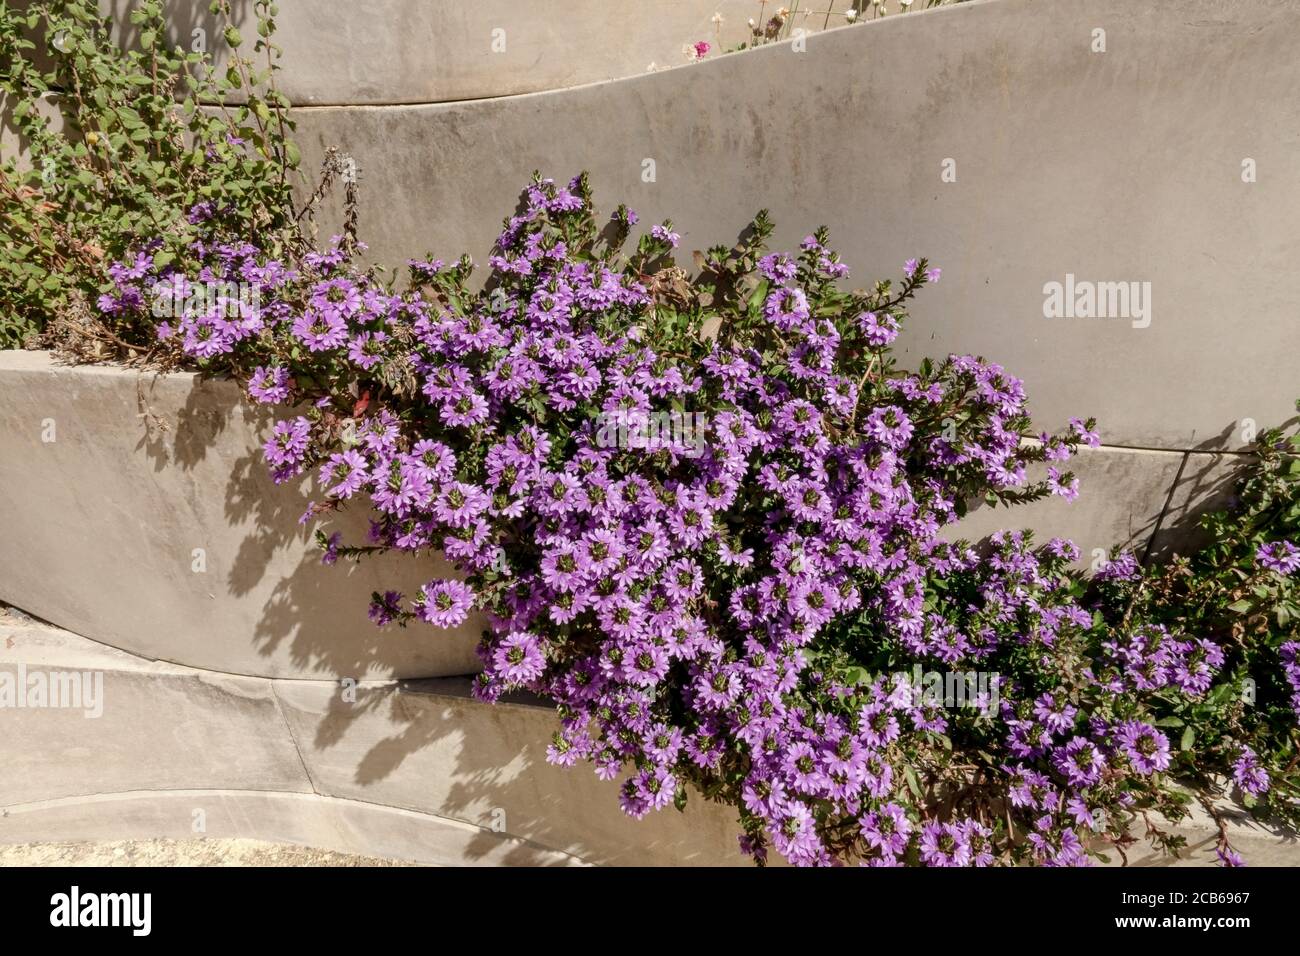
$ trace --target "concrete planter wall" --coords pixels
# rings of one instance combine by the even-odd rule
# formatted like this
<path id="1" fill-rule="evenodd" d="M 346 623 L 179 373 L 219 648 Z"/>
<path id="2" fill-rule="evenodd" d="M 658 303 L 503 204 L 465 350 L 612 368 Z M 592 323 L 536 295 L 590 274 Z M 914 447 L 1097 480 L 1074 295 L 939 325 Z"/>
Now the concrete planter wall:
<path id="1" fill-rule="evenodd" d="M 467 681 L 362 682 L 347 696 L 337 682 L 236 677 L 151 662 L 0 612 L 0 672 L 77 671 L 102 674 L 102 709 L 94 720 L 68 708 L 5 710 L 0 746 L 0 843 L 156 838 L 246 837 L 433 864 L 536 865 L 741 865 L 734 811 L 692 795 L 684 814 L 668 809 L 635 822 L 619 810 L 615 783 L 599 781 L 586 765 L 564 770 L 545 763 L 544 751 L 556 721 L 551 709 L 523 701 L 486 705 L 467 698 Z M 1175 829 L 1189 839 L 1181 860 L 1165 857 L 1141 842 L 1128 852 L 1131 865 L 1207 865 L 1213 863 L 1217 828 L 1200 814 Z M 1290 837 L 1240 817 L 1231 824 L 1232 843 L 1255 865 L 1295 863 Z"/>
<path id="2" fill-rule="evenodd" d="M 246 402 L 233 381 L 203 380 L 190 373 L 159 375 L 109 367 L 56 365 L 46 352 L 0 351 L 0 599 L 96 641 L 152 659 L 229 673 L 274 678 L 414 678 L 473 673 L 480 667 L 473 650 L 484 625 L 477 617 L 456 630 L 374 628 L 365 617 L 370 594 L 393 588 L 412 594 L 425 581 L 452 573 L 442 560 L 395 555 L 324 568 L 308 530 L 297 523 L 309 500 L 310 480 L 277 488 L 266 475 L 259 446 L 272 420 L 269 413 Z M 1194 517 L 1224 501 L 1242 455 L 1149 451 L 1108 447 L 1082 452 L 1072 467 L 1082 480 L 1080 501 L 1048 500 L 1011 510 L 978 508 L 946 534 L 976 541 L 1004 527 L 1034 529 L 1040 541 L 1057 534 L 1077 541 L 1087 564 L 1096 550 L 1121 545 L 1142 556 L 1194 545 Z M 359 510 L 340 515 L 335 526 L 351 541 L 362 541 L 367 515 Z"/>
<path id="3" fill-rule="evenodd" d="M 99 715 L 88 719 L 76 708 L 5 709 L 0 743 L 0 843 L 144 838 L 247 837 L 439 864 L 571 865 L 575 863 L 712 865 L 740 863 L 732 810 L 696 800 L 684 815 L 671 809 L 638 822 L 621 813 L 615 783 L 599 781 L 587 766 L 568 770 L 545 763 L 545 750 L 557 723 L 552 708 L 528 702 L 481 704 L 468 697 L 468 679 L 403 682 L 364 681 L 345 689 L 338 681 L 278 680 L 230 675 L 153 662 L 0 612 L 0 671 L 97 673 L 103 679 Z"/>
<path id="4" fill-rule="evenodd" d="M 457 630 L 419 635 L 373 628 L 365 616 L 370 593 L 385 586 L 409 589 L 447 572 L 442 562 L 383 559 L 353 567 L 321 567 L 319 552 L 297 520 L 309 501 L 302 487 L 276 486 L 267 477 L 258 447 L 271 418 L 243 400 L 233 381 L 201 381 L 193 374 L 156 375 L 106 367 L 58 367 L 46 353 L 0 351 L 0 598 L 77 633 L 145 657 L 230 673 L 284 678 L 426 677 L 473 672 L 481 622 L 472 620 Z M 360 513 L 344 516 L 347 536 L 357 541 L 366 519 Z"/>
<path id="5" fill-rule="evenodd" d="M 1297 383 L 1300 218 L 1300 100 L 1266 91 L 1300 89 L 1300 18 L 1290 0 L 991 0 L 914 13 L 810 37 L 802 54 L 786 43 L 657 74 L 560 91 L 455 104 L 300 109 L 298 134 L 309 169 L 332 144 L 354 158 L 362 174 L 361 227 L 377 260 L 395 264 L 428 250 L 447 260 L 468 251 L 481 263 L 532 169 L 562 180 L 586 168 L 604 210 L 625 201 L 648 223 L 670 216 L 683 237 L 682 254 L 734 238 L 760 207 L 770 208 L 778 227 L 774 246 L 791 249 L 817 224 L 826 224 L 859 283 L 898 273 L 908 255 L 926 255 L 945 269 L 942 282 L 921 294 L 901 343 L 911 361 L 952 351 L 982 353 L 1023 378 L 1043 427 L 1058 427 L 1070 416 L 1097 416 L 1106 443 L 1179 451 L 1241 448 L 1244 419 L 1273 424 L 1292 415 Z M 1044 285 L 1069 276 L 1092 282 L 1151 282 L 1152 314 L 1148 328 L 1122 318 L 1044 318 Z M 1105 30 L 1106 53 L 1093 52 L 1095 30 Z M 1250 159 L 1256 182 L 1242 182 Z"/>
<path id="6" fill-rule="evenodd" d="M 284 49 L 278 86 L 294 105 L 427 103 L 477 99 L 564 88 L 639 74 L 685 63 L 684 45 L 707 41 L 715 53 L 749 40 L 748 18 L 774 14 L 779 4 L 747 0 L 657 0 L 653 3 L 621 3 L 598 0 L 376 0 L 347 4 L 336 0 L 280 0 L 275 42 Z M 223 71 L 230 51 L 205 3 L 171 0 L 165 4 L 169 40 L 190 50 L 201 41 Z M 847 22 L 827 9 L 848 10 L 848 0 L 832 0 L 796 13 L 792 26 L 815 32 Z M 112 17 L 118 39 L 127 45 L 135 41 L 135 28 L 126 20 L 133 0 L 100 0 L 100 9 Z M 238 0 L 231 4 L 249 54 L 257 26 L 250 1 Z M 716 13 L 723 17 L 720 27 L 712 21 Z"/>

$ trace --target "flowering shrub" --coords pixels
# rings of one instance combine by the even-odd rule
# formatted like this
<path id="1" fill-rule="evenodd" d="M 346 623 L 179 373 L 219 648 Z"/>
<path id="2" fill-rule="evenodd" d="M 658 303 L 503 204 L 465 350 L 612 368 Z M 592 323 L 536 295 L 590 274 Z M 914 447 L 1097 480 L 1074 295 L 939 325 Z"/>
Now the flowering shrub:
<path id="1" fill-rule="evenodd" d="M 678 237 L 665 221 L 623 253 L 637 216 L 625 207 L 598 223 L 584 176 L 564 186 L 536 178 L 500 235 L 483 289 L 471 289 L 469 259 L 411 261 L 409 287 L 397 291 L 355 265 L 347 241 L 288 263 L 251 244 L 197 243 L 203 271 L 190 275 L 143 252 L 115 269 L 102 309 L 142 313 L 151 296 L 185 301 L 190 284 L 217 279 L 251 284 L 256 300 L 187 311 L 156 329 L 162 347 L 198 366 L 241 374 L 254 401 L 296 408 L 275 425 L 264 451 L 277 481 L 315 471 L 321 495 L 308 518 L 354 503 L 373 510 L 369 542 L 321 538 L 327 562 L 387 550 L 445 552 L 464 579 L 429 581 L 417 594 L 376 593 L 369 614 L 376 623 L 461 625 L 477 607 L 488 614 L 475 693 L 485 701 L 526 689 L 554 700 L 561 722 L 547 756 L 561 766 L 589 762 L 601 778 L 620 778 L 622 808 L 635 817 L 687 802 L 690 790 L 737 808 L 744 850 L 761 863 L 771 848 L 797 864 L 980 866 L 1011 861 L 1077 866 L 1109 845 L 1124 853 L 1135 813 L 1182 817 L 1190 796 L 1174 784 L 1175 773 L 1210 794 L 1215 773 L 1231 773 L 1246 793 L 1262 794 L 1295 741 L 1293 714 L 1242 719 L 1238 692 L 1242 671 L 1275 665 L 1270 686 L 1296 680 L 1295 642 L 1268 649 L 1249 628 L 1229 636 L 1174 610 L 1175 595 L 1145 582 L 1132 557 L 1117 557 L 1089 593 L 1070 567 L 1078 549 L 1059 538 L 1037 546 L 1027 531 L 996 534 L 984 552 L 940 536 L 978 497 L 1003 506 L 1077 489 L 1063 465 L 1081 443 L 1097 444 L 1092 422 L 1074 419 L 1060 433 L 1032 435 L 1021 383 L 997 365 L 963 355 L 900 370 L 890 353 L 912 295 L 941 274 L 922 259 L 906 263 L 902 280 L 843 292 L 847 269 L 819 230 L 794 254 L 765 252 L 771 225 L 761 213 L 744 241 L 706 251 L 694 280 L 671 263 Z M 1272 542 L 1241 588 L 1267 581 L 1291 602 L 1295 548 Z M 1180 841 L 1149 821 L 1148 837 L 1169 848 Z M 705 425 L 688 440 L 682 421 Z"/>
<path id="2" fill-rule="evenodd" d="M 1213 635 L 1214 644 L 1204 641 L 1203 664 L 1219 672 L 1214 687 L 1203 667 L 1194 684 L 1203 692 L 1192 697 L 1156 695 L 1153 702 L 1159 725 L 1180 739 L 1174 770 L 1184 779 L 1195 780 L 1201 796 L 1235 788 L 1243 803 L 1265 817 L 1300 826 L 1300 730 L 1300 661 L 1300 551 L 1295 542 L 1300 540 L 1300 434 L 1273 429 L 1259 434 L 1255 447 L 1256 459 L 1237 480 L 1230 506 L 1202 519 L 1210 542 L 1191 556 L 1139 569 L 1131 559 L 1111 566 L 1103 576 L 1101 601 L 1108 624 L 1120 632 L 1140 621 L 1161 643 L 1147 648 L 1138 680 L 1150 683 L 1169 673 L 1170 634 Z M 1220 821 L 1220 856 L 1238 862 L 1226 839 L 1226 827 L 1221 815 L 1206 798 L 1206 808 Z"/>

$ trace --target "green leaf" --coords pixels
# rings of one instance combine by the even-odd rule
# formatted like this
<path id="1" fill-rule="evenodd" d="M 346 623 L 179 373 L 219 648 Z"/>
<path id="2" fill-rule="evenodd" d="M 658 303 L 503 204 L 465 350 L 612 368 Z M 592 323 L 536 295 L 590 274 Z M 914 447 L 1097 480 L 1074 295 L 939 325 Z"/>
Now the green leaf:
<path id="1" fill-rule="evenodd" d="M 855 665 L 845 669 L 844 673 L 845 681 L 852 685 L 859 685 L 870 681 L 872 675 L 868 669 Z"/>
<path id="2" fill-rule="evenodd" d="M 913 767 L 909 764 L 904 764 L 904 775 L 909 788 L 916 798 L 923 799 L 923 793 Z"/>

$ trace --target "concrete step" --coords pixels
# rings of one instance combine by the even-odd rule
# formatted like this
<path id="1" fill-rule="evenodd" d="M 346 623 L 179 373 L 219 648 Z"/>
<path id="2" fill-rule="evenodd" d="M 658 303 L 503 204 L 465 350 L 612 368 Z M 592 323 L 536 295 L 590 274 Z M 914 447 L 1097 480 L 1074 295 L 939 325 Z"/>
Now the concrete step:
<path id="1" fill-rule="evenodd" d="M 231 675 L 140 658 L 9 612 L 0 617 L 0 681 L 55 687 L 42 706 L 5 706 L 0 712 L 0 843 L 191 837 L 196 820 L 204 819 L 207 835 L 295 843 L 360 854 L 435 863 L 723 864 L 743 862 L 736 847 L 734 815 L 718 805 L 698 805 L 634 822 L 619 810 L 616 784 L 601 781 L 585 766 L 568 770 L 545 763 L 545 749 L 556 725 L 553 709 L 529 700 L 486 705 L 470 698 L 468 678 L 355 682 L 280 680 Z M 74 687 L 90 693 L 73 698 Z"/>

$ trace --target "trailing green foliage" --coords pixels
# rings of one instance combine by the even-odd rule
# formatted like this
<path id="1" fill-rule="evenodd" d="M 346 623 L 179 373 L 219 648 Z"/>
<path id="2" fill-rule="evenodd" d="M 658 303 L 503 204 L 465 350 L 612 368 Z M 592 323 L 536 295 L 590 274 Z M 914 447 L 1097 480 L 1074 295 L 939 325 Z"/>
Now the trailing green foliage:
<path id="1" fill-rule="evenodd" d="M 1211 780 L 1206 767 L 1235 764 L 1245 747 L 1257 755 L 1259 765 L 1272 768 L 1272 786 L 1256 794 L 1251 786 L 1241 791 L 1242 802 L 1262 816 L 1300 826 L 1300 670 L 1295 659 L 1300 646 L 1300 558 L 1293 549 L 1300 537 L 1300 433 L 1279 428 L 1261 432 L 1253 449 L 1254 454 L 1232 484 L 1226 507 L 1205 516 L 1201 522 L 1209 542 L 1190 556 L 1150 563 L 1139 577 L 1102 586 L 1105 591 L 1106 620 L 1113 626 L 1161 625 L 1174 632 L 1206 636 L 1222 646 L 1226 658 L 1214 688 L 1204 699 L 1192 702 L 1164 699 L 1158 723 L 1180 744 L 1173 771 L 1218 791 L 1224 782 Z M 1228 787 L 1248 779 L 1249 766 L 1239 768 Z"/>
<path id="2" fill-rule="evenodd" d="M 226 70 L 216 72 L 209 52 L 186 52 L 169 39 L 161 0 L 142 0 L 130 13 L 128 26 L 101 18 L 95 0 L 37 0 L 18 9 L 11 3 L 0 4 L 0 86 L 7 118 L 19 136 L 23 154 L 6 157 L 0 171 L 0 297 L 7 305 L 0 317 L 0 347 L 16 347 L 55 319 L 74 323 L 106 349 L 136 337 L 110 323 L 93 321 L 86 306 L 107 286 L 106 264 L 145 244 L 159 262 L 193 262 L 192 244 L 200 234 L 258 239 L 274 248 L 277 236 L 294 222 L 289 176 L 298 164 L 284 97 L 273 86 L 279 49 L 270 41 L 276 8 L 267 0 L 255 1 L 256 33 L 249 57 L 240 52 L 249 45 L 232 20 L 229 0 L 216 0 L 209 10 L 224 28 L 207 42 L 227 48 Z"/>

